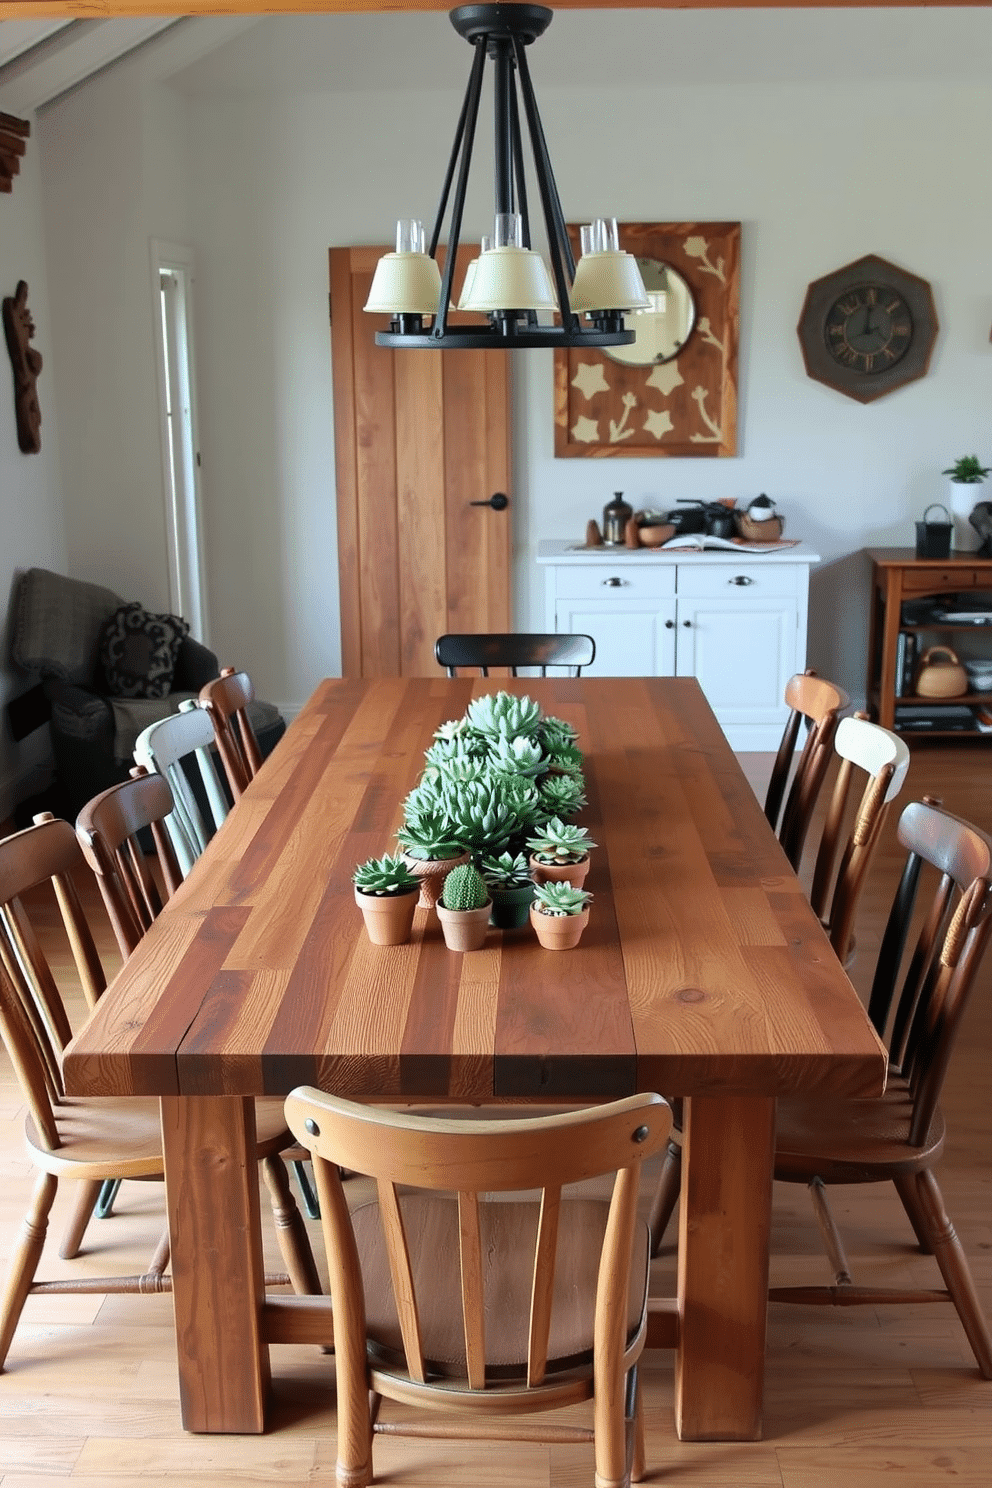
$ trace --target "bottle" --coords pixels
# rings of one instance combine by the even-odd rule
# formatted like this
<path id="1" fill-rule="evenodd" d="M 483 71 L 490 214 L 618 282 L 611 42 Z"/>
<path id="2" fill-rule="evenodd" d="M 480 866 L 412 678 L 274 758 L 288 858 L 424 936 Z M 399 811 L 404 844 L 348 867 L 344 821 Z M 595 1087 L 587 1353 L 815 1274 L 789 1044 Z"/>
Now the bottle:
<path id="1" fill-rule="evenodd" d="M 630 504 L 624 500 L 622 492 L 615 492 L 612 500 L 603 509 L 603 542 L 608 545 L 623 545 L 625 540 L 625 531 L 627 523 L 633 515 L 633 510 Z"/>

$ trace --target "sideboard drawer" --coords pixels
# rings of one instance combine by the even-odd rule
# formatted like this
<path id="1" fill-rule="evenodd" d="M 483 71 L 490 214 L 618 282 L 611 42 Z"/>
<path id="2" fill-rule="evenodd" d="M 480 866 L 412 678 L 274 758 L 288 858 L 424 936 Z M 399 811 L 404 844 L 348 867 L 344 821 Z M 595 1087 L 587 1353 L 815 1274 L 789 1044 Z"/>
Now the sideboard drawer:
<path id="1" fill-rule="evenodd" d="M 690 559 L 678 565 L 678 595 L 683 596 L 714 598 L 737 593 L 754 597 L 764 595 L 801 595 L 806 592 L 807 570 L 806 565 L 746 563 L 693 565 Z"/>
<path id="2" fill-rule="evenodd" d="M 916 569 L 907 565 L 902 571 L 902 593 L 916 592 L 927 593 L 990 588 L 990 577 L 988 568 L 977 570 L 961 567 L 949 567 L 945 569 L 934 567 Z"/>
<path id="3" fill-rule="evenodd" d="M 675 565 L 651 564 L 627 561 L 608 564 L 597 562 L 587 568 L 570 565 L 557 568 L 556 593 L 559 598 L 581 599 L 636 598 L 673 596 L 676 591 Z"/>

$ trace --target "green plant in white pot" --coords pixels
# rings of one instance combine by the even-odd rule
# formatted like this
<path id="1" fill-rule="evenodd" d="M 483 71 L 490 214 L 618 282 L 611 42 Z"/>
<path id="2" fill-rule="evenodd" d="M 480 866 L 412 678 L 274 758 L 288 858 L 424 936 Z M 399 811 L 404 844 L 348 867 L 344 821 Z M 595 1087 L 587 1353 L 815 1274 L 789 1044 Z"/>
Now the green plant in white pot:
<path id="1" fill-rule="evenodd" d="M 990 468 L 982 466 L 976 455 L 969 455 L 958 459 L 941 473 L 949 477 L 950 504 L 953 521 L 953 546 L 956 551 L 974 552 L 981 546 L 982 537 L 970 522 L 970 515 L 979 498 L 978 488 L 990 474 Z"/>
<path id="2" fill-rule="evenodd" d="M 577 945 L 588 922 L 591 893 L 567 882 L 549 881 L 537 885 L 530 909 L 531 922 L 540 942 L 545 949 L 556 950 L 572 949 Z"/>
<path id="3" fill-rule="evenodd" d="M 356 902 L 362 910 L 370 942 L 379 945 L 396 945 L 405 943 L 409 940 L 420 891 L 420 879 L 410 872 L 402 858 L 387 855 L 379 859 L 371 858 L 356 868 L 353 877 Z"/>
<path id="4" fill-rule="evenodd" d="M 470 951 L 482 948 L 486 936 L 491 906 L 488 886 L 479 871 L 471 864 L 462 864 L 452 869 L 445 879 L 436 909 L 447 947 L 457 951 Z"/>
<path id="5" fill-rule="evenodd" d="M 504 852 L 497 856 L 483 856 L 479 866 L 492 898 L 491 925 L 501 929 L 518 929 L 527 924 L 529 907 L 536 889 L 524 853 Z"/>

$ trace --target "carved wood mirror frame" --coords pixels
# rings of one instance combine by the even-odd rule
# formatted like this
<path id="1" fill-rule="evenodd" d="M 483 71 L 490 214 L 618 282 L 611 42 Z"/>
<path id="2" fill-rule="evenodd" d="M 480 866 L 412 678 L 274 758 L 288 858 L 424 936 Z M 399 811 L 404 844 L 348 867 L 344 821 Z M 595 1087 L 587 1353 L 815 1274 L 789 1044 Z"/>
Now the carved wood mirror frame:
<path id="1" fill-rule="evenodd" d="M 690 285 L 696 304 L 696 324 L 678 357 L 657 366 L 625 365 L 592 350 L 555 350 L 555 457 L 725 457 L 737 454 L 737 371 L 739 330 L 740 222 L 619 223 L 620 246 L 640 258 L 651 258 L 672 265 Z M 568 228 L 578 253 L 578 227 Z"/>

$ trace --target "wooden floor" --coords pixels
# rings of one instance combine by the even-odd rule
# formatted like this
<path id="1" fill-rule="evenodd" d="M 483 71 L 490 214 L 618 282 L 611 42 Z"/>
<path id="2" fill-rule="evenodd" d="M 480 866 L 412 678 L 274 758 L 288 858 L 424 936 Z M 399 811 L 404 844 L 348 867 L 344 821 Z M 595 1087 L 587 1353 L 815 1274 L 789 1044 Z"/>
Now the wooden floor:
<path id="1" fill-rule="evenodd" d="M 834 1310 L 777 1305 L 770 1310 L 764 1441 L 752 1444 L 679 1444 L 672 1435 L 672 1356 L 659 1352 L 644 1356 L 648 1481 L 716 1488 L 928 1488 L 936 1484 L 987 1488 L 992 1481 L 992 1383 L 982 1381 L 950 1305 Z M 180 1430 L 169 1297 L 55 1296 L 29 1299 L 0 1384 L 0 1488 L 136 1488 L 168 1483 L 193 1488 L 267 1484 L 288 1488 L 334 1483 L 334 1361 L 309 1348 L 274 1348 L 275 1404 L 269 1433 L 262 1437 L 190 1437 Z M 948 1205 L 971 1261 L 984 1306 L 992 1308 L 992 964 L 984 970 L 953 1062 L 945 1105 L 950 1135 L 940 1177 Z M 376 1443 L 377 1480 L 401 1488 L 592 1488 L 591 1448 L 506 1443 L 498 1446 L 381 1438 Z M 894 1191 L 832 1190 L 856 1280 L 892 1285 L 939 1285 L 935 1262 L 920 1256 Z M 42 1273 L 136 1271 L 150 1255 L 162 1225 L 162 1195 L 155 1185 L 126 1184 L 111 1219 L 92 1223 L 83 1256 L 62 1264 L 53 1253 L 67 1206 L 60 1194 Z M 978 746 L 916 749 L 905 796 L 938 795 L 950 809 L 992 831 L 991 754 Z M 781 1284 L 830 1280 L 805 1191 L 778 1186 L 775 1197 L 772 1279 Z M 21 1141 L 23 1113 L 9 1066 L 0 1052 L 0 1273 L 27 1203 L 30 1176 Z M 857 931 L 860 951 L 852 976 L 863 994 L 895 875 L 894 815 Z M 674 1290 L 674 1246 L 655 1263 L 654 1291 Z M 771 757 L 751 756 L 744 763 L 760 792 Z M 266 1262 L 280 1268 L 270 1224 L 266 1230 Z"/>

